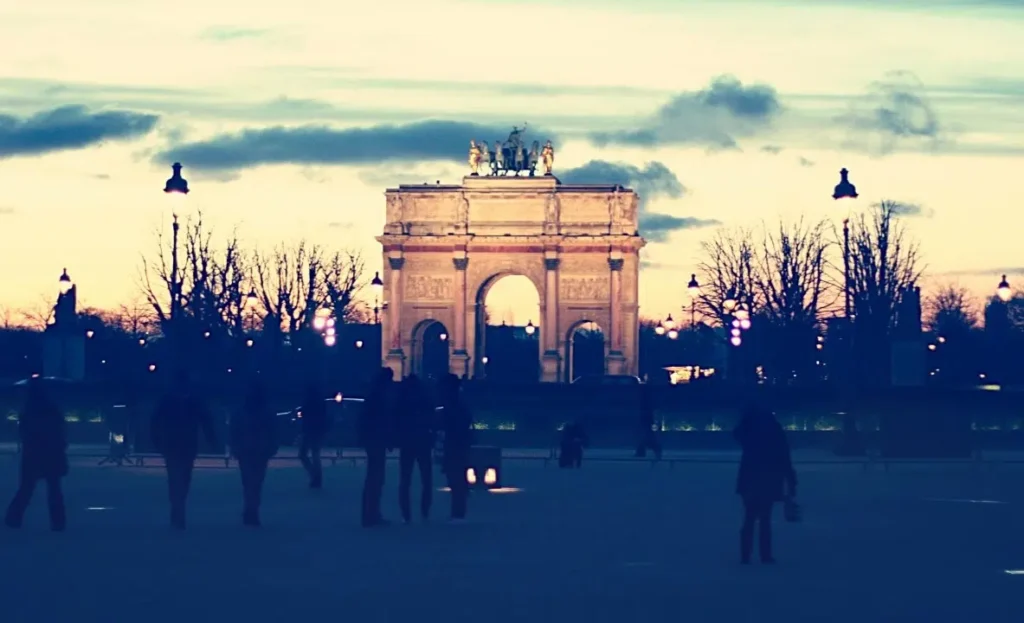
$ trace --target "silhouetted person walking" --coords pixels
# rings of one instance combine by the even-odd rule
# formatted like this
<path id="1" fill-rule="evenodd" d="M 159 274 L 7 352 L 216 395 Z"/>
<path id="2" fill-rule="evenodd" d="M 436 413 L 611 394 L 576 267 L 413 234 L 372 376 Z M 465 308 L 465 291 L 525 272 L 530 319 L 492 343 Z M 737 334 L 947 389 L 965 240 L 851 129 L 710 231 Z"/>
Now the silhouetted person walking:
<path id="1" fill-rule="evenodd" d="M 784 431 L 771 412 L 765 407 L 752 405 L 745 409 L 741 420 L 733 434 L 743 450 L 737 481 L 736 492 L 742 497 L 744 508 L 744 519 L 741 531 L 741 562 L 748 565 L 752 554 L 755 522 L 758 526 L 760 559 L 763 563 L 770 564 L 775 562 L 772 550 L 772 532 L 771 525 L 773 505 L 789 496 L 795 496 L 796 476 L 792 464 L 789 446 Z"/>
<path id="2" fill-rule="evenodd" d="M 640 441 L 634 456 L 641 458 L 645 457 L 648 449 L 654 452 L 656 460 L 661 460 L 662 450 L 658 437 L 653 400 L 647 385 L 641 388 L 640 405 Z"/>
<path id="3" fill-rule="evenodd" d="M 311 385 L 307 389 L 301 410 L 301 437 L 299 453 L 299 457 L 302 464 L 309 476 L 311 488 L 318 489 L 322 487 L 322 474 L 321 451 L 330 426 L 325 398 L 315 385 Z"/>
<path id="4" fill-rule="evenodd" d="M 240 411 L 232 417 L 230 425 L 230 440 L 232 453 L 238 459 L 243 491 L 243 525 L 257 527 L 261 525 L 259 514 L 262 490 L 269 462 L 279 449 L 276 415 L 268 405 L 262 385 L 254 382 L 246 396 Z"/>
<path id="5" fill-rule="evenodd" d="M 432 447 L 434 443 L 434 430 L 433 423 L 434 409 L 431 401 L 420 379 L 415 375 L 411 375 L 401 382 L 395 421 L 396 440 L 399 450 L 400 479 L 399 484 L 399 502 L 403 518 L 406 523 L 411 522 L 411 507 L 410 494 L 413 469 L 418 468 L 422 487 L 420 510 L 421 518 L 425 520 L 429 517 L 432 500 Z"/>
<path id="6" fill-rule="evenodd" d="M 211 417 L 203 401 L 197 396 L 186 371 L 182 370 L 176 373 L 173 385 L 160 401 L 151 423 L 152 442 L 155 448 L 164 458 L 167 471 L 172 528 L 185 529 L 186 505 L 195 459 L 198 453 L 199 435 L 201 429 L 210 445 L 216 445 L 216 436 L 213 430 Z"/>
<path id="7" fill-rule="evenodd" d="M 21 444 L 21 458 L 19 487 L 7 510 L 5 521 L 6 525 L 13 528 L 21 527 L 24 514 L 39 480 L 46 481 L 51 530 L 64 531 L 66 524 L 65 509 L 60 480 L 68 473 L 67 447 L 64 418 L 58 407 L 50 398 L 41 380 L 34 378 L 29 382 L 27 399 L 19 417 L 19 433 Z"/>
<path id="8" fill-rule="evenodd" d="M 367 527 L 388 525 L 381 512 L 381 498 L 385 481 L 386 456 L 391 440 L 392 423 L 395 405 L 393 371 L 385 367 L 380 370 L 374 380 L 364 403 L 358 426 L 358 434 L 360 442 L 366 453 L 366 476 L 364 484 L 362 500 L 362 526 Z"/>
<path id="9" fill-rule="evenodd" d="M 472 416 L 460 395 L 461 381 L 455 374 L 449 374 L 441 379 L 439 390 L 443 419 L 443 467 L 451 494 L 451 519 L 456 520 L 466 519 L 469 491 L 467 476 L 470 460 L 470 452 L 473 442 Z"/>
<path id="10" fill-rule="evenodd" d="M 560 445 L 559 467 L 564 468 L 580 468 L 582 464 L 583 453 L 583 449 L 587 442 L 586 432 L 581 424 L 577 422 L 572 422 L 563 427 Z"/>

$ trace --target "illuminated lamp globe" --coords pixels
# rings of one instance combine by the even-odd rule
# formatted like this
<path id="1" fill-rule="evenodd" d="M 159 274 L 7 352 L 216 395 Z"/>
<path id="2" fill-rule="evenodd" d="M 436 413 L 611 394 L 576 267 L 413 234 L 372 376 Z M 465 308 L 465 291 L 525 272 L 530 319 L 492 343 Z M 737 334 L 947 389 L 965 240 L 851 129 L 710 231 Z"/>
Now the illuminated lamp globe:
<path id="1" fill-rule="evenodd" d="M 664 325 L 666 329 L 671 330 L 676 326 L 675 322 L 670 313 L 665 320 Z"/>
<path id="2" fill-rule="evenodd" d="M 331 347 L 335 346 L 336 342 L 336 335 L 328 335 L 324 337 L 324 342 L 326 346 Z"/>
<path id="3" fill-rule="evenodd" d="M 375 274 L 370 284 L 372 289 L 375 296 L 379 298 L 382 293 L 384 285 L 383 281 L 380 277 L 379 272 L 375 272 Z"/>
<path id="4" fill-rule="evenodd" d="M 691 278 L 687 285 L 688 292 L 692 298 L 697 298 L 700 294 L 700 286 L 696 278 L 696 274 L 691 274 Z"/>
<path id="5" fill-rule="evenodd" d="M 665 334 L 666 330 L 664 326 L 660 324 L 655 327 L 655 333 L 660 336 Z"/>
<path id="6" fill-rule="evenodd" d="M 313 320 L 313 328 L 318 331 L 322 331 L 326 326 L 326 319 L 322 316 L 316 316 Z"/>
<path id="7" fill-rule="evenodd" d="M 737 320 L 741 321 L 749 319 L 750 315 L 749 311 L 744 304 L 737 305 L 733 315 Z"/>
<path id="8" fill-rule="evenodd" d="M 525 331 L 527 335 L 533 335 L 536 331 L 536 327 L 537 326 L 533 325 L 532 320 L 529 320 L 528 323 L 525 328 Z"/>
<path id="9" fill-rule="evenodd" d="M 668 338 L 674 340 L 678 338 L 679 334 L 678 330 L 674 329 L 670 330 L 669 330 L 667 334 Z"/>
<path id="10" fill-rule="evenodd" d="M 999 299 L 1003 302 L 1008 302 L 1012 297 L 1010 285 L 1007 279 L 1007 275 L 1003 274 L 1000 282 L 997 287 L 996 293 Z"/>
<path id="11" fill-rule="evenodd" d="M 66 294 L 70 291 L 73 286 L 73 284 L 67 272 L 66 267 L 59 278 L 59 290 L 61 294 Z"/>
<path id="12" fill-rule="evenodd" d="M 737 347 L 741 345 L 742 341 L 741 337 L 737 336 L 735 336 L 730 339 L 730 341 L 732 345 Z"/>
<path id="13" fill-rule="evenodd" d="M 745 318 L 741 320 L 740 321 L 740 328 L 743 330 L 749 330 L 751 327 L 751 322 L 749 318 Z"/>

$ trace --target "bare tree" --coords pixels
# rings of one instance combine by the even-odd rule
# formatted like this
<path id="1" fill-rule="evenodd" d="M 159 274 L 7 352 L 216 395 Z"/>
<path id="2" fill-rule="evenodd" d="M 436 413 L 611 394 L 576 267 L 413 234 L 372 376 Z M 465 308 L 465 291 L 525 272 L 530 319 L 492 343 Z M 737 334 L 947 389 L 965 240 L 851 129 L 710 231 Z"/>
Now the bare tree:
<path id="1" fill-rule="evenodd" d="M 919 245 L 908 236 L 905 228 L 898 218 L 900 204 L 890 201 L 882 201 L 867 215 L 861 215 L 851 223 L 850 246 L 851 263 L 849 284 L 858 324 L 870 330 L 886 334 L 895 326 L 897 312 L 903 293 L 914 286 L 920 278 L 923 271 L 920 265 Z"/>
<path id="2" fill-rule="evenodd" d="M 900 205 L 889 200 L 876 205 L 869 214 L 862 214 L 850 224 L 850 279 L 848 284 L 855 314 L 853 347 L 855 353 L 851 361 L 857 361 L 857 374 L 862 382 L 872 385 L 888 383 L 891 360 L 889 339 L 896 328 L 898 313 L 903 304 L 904 293 L 912 292 L 922 273 L 918 245 L 909 235 L 897 216 Z"/>
<path id="3" fill-rule="evenodd" d="M 966 288 L 950 284 L 945 284 L 929 297 L 926 303 L 926 324 L 931 331 L 945 335 L 958 334 L 964 334 L 978 327 L 979 319 L 976 301 Z"/>
<path id="4" fill-rule="evenodd" d="M 309 245 L 303 240 L 291 246 L 280 245 L 269 254 L 257 251 L 254 255 L 254 279 L 259 300 L 265 312 L 266 322 L 285 327 L 289 333 L 295 333 L 303 327 L 310 325 L 317 310 L 326 304 L 326 289 L 323 284 L 324 266 L 323 251 L 318 247 Z"/>
<path id="5" fill-rule="evenodd" d="M 236 235 L 232 235 L 219 248 L 214 245 L 212 232 L 207 231 L 200 215 L 183 225 L 184 235 L 179 236 L 178 269 L 174 274 L 173 257 L 173 241 L 168 241 L 162 230 L 157 233 L 157 255 L 143 258 L 141 274 L 142 290 L 160 326 L 165 327 L 170 320 L 173 299 L 177 285 L 180 303 L 180 312 L 193 323 L 227 333 L 238 333 L 242 329 L 245 299 L 244 286 L 247 281 L 247 268 L 245 258 Z"/>
<path id="6" fill-rule="evenodd" d="M 327 296 L 337 318 L 347 323 L 364 322 L 368 319 L 371 312 L 365 305 L 358 304 L 354 297 L 366 284 L 364 277 L 364 263 L 359 253 L 352 251 L 342 251 L 334 254 L 326 264 L 324 278 Z"/>
<path id="7" fill-rule="evenodd" d="M 47 295 L 40 295 L 35 304 L 22 309 L 20 312 L 26 326 L 31 329 L 38 330 L 44 330 L 54 321 L 54 303 Z"/>
<path id="8" fill-rule="evenodd" d="M 136 299 L 129 303 L 121 305 L 118 310 L 117 315 L 121 330 L 131 335 L 139 335 L 150 331 L 154 323 L 154 318 L 152 309 L 143 301 Z"/>
<path id="9" fill-rule="evenodd" d="M 776 381 L 790 382 L 810 378 L 815 371 L 815 343 L 819 330 L 823 308 L 833 302 L 835 298 L 826 281 L 827 254 L 831 244 L 826 234 L 827 224 L 822 221 L 809 225 L 801 220 L 793 223 L 780 222 L 774 230 L 764 228 L 758 251 L 753 278 L 760 305 L 758 323 L 764 323 L 761 333 L 764 345 L 762 358 L 767 374 Z"/>
<path id="10" fill-rule="evenodd" d="M 16 319 L 17 316 L 13 309 L 6 306 L 0 306 L 0 329 L 13 329 L 18 327 L 18 323 Z"/>
<path id="11" fill-rule="evenodd" d="M 723 302 L 731 296 L 736 300 L 741 300 L 754 308 L 756 303 L 754 249 L 751 230 L 743 228 L 717 230 L 713 237 L 702 243 L 703 260 L 699 265 L 699 269 L 705 281 L 702 285 L 699 305 L 703 314 L 716 318 L 722 324 L 728 315 Z"/>

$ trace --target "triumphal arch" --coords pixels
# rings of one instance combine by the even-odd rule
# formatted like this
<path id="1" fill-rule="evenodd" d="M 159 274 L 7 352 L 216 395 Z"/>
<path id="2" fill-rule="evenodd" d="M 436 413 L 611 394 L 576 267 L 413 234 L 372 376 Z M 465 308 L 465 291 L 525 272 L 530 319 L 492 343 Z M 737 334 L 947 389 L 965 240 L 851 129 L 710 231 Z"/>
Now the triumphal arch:
<path id="1" fill-rule="evenodd" d="M 386 222 L 383 235 L 377 238 L 383 247 L 384 271 L 383 362 L 400 377 L 419 371 L 423 337 L 428 326 L 441 323 L 449 352 L 449 370 L 465 378 L 482 377 L 484 302 L 488 288 L 505 275 L 523 275 L 533 283 L 540 297 L 540 381 L 568 382 L 571 336 L 584 323 L 594 322 L 604 331 L 604 367 L 607 374 L 636 374 L 638 346 L 638 253 L 645 243 L 638 233 L 636 193 L 619 185 L 564 185 L 550 172 L 554 154 L 549 142 L 541 155 L 537 148 L 514 155 L 526 176 L 507 174 L 511 167 L 494 167 L 495 153 L 474 143 L 470 154 L 474 174 L 464 177 L 461 185 L 404 185 L 386 191 Z M 533 175 L 532 165 L 542 157 L 548 174 Z M 491 175 L 479 175 L 479 164 L 490 155 Z"/>

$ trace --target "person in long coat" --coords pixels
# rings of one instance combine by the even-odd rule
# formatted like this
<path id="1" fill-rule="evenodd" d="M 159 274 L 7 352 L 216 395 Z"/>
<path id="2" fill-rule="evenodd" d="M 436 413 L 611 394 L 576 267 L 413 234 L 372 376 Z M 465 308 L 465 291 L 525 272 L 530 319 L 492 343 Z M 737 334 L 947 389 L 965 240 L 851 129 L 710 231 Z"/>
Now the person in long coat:
<path id="1" fill-rule="evenodd" d="M 232 452 L 238 461 L 243 491 L 243 525 L 257 527 L 261 525 L 259 514 L 263 486 L 267 471 L 269 461 L 277 452 L 279 445 L 276 414 L 269 406 L 261 383 L 253 383 L 245 397 L 242 407 L 232 418 L 230 424 L 230 440 Z"/>
<path id="2" fill-rule="evenodd" d="M 758 527 L 759 552 L 762 563 L 771 564 L 775 562 L 772 549 L 772 512 L 774 503 L 795 495 L 797 481 L 791 458 L 790 449 L 784 431 L 770 410 L 760 405 L 751 405 L 745 408 L 740 422 L 734 431 L 734 436 L 743 450 L 737 480 L 736 493 L 741 496 L 744 507 L 744 518 L 741 530 L 741 562 L 749 565 L 752 553 L 755 523 Z"/>
<path id="3" fill-rule="evenodd" d="M 433 481 L 432 453 L 434 442 L 434 410 L 433 403 L 419 378 L 415 375 L 409 375 L 399 386 L 398 404 L 395 416 L 395 431 L 396 441 L 399 451 L 399 504 L 404 521 L 408 523 L 412 521 L 411 502 L 411 487 L 414 468 L 419 470 L 421 486 L 420 515 L 423 520 L 428 519 L 432 503 Z"/>
<path id="4" fill-rule="evenodd" d="M 67 447 L 64 416 L 49 396 L 41 380 L 33 377 L 29 382 L 27 399 L 19 417 L 19 434 L 21 442 L 21 458 L 19 487 L 7 510 L 5 520 L 6 525 L 13 528 L 21 527 L 24 514 L 39 480 L 45 480 L 47 487 L 51 530 L 62 531 L 66 528 L 66 514 L 60 480 L 68 473 Z"/>
<path id="5" fill-rule="evenodd" d="M 387 452 L 393 442 L 392 436 L 395 401 L 395 392 L 392 369 L 384 367 L 379 371 L 372 384 L 363 406 L 358 423 L 358 432 L 359 442 L 366 452 L 366 472 L 362 500 L 362 527 L 375 527 L 388 525 L 381 512 L 381 498 L 385 481 L 385 476 Z"/>
<path id="6" fill-rule="evenodd" d="M 473 423 L 471 414 L 461 397 L 461 381 L 456 375 L 450 374 L 442 378 L 439 388 L 443 419 L 443 467 L 451 494 L 451 519 L 458 521 L 465 519 L 467 511 L 469 491 L 467 476 L 470 460 L 470 454 L 473 442 Z"/>
<path id="7" fill-rule="evenodd" d="M 310 385 L 307 389 L 301 410 L 301 426 L 302 432 L 299 453 L 300 461 L 309 476 L 310 488 L 317 489 L 322 488 L 323 473 L 321 459 L 321 453 L 330 425 L 326 402 L 322 393 L 316 385 Z"/>
<path id="8" fill-rule="evenodd" d="M 186 505 L 195 460 L 198 454 L 200 430 L 211 445 L 217 445 L 217 438 L 213 429 L 212 418 L 206 406 L 192 385 L 186 371 L 180 370 L 176 373 L 174 384 L 162 398 L 151 421 L 151 434 L 153 446 L 164 458 L 167 472 L 172 528 L 185 529 Z"/>

